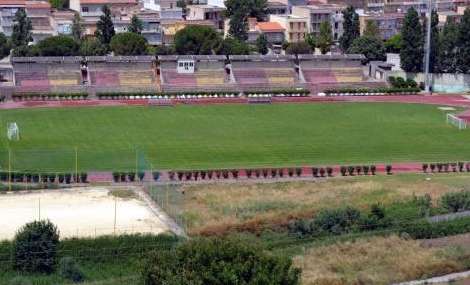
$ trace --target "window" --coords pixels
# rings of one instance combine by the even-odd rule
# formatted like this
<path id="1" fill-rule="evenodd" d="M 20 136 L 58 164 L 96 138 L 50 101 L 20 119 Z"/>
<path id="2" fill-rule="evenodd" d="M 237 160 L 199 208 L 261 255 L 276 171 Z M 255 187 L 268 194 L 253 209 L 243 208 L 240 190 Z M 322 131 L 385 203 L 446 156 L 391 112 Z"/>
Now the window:
<path id="1" fill-rule="evenodd" d="M 82 12 L 86 13 L 89 12 L 89 8 L 87 7 L 82 7 Z"/>

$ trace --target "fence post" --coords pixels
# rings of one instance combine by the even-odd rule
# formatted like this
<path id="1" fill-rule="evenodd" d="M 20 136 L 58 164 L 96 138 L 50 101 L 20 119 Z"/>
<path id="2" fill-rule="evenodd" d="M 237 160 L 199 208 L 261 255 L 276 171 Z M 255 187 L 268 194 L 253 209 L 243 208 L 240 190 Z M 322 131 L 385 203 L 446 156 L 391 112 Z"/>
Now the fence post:
<path id="1" fill-rule="evenodd" d="M 12 177 L 11 172 L 11 150 L 12 149 L 8 148 L 8 177 L 9 191 L 13 190 L 12 189 L 11 180 Z"/>

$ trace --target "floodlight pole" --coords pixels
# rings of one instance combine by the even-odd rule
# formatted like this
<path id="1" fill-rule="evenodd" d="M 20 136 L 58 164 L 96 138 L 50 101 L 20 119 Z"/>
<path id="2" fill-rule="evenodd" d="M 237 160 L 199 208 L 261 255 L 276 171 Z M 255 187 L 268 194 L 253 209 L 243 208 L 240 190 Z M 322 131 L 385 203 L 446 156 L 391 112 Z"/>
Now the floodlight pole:
<path id="1" fill-rule="evenodd" d="M 431 26 L 432 16 L 433 4 L 433 0 L 429 0 L 427 4 L 426 29 L 425 52 L 424 62 L 425 72 L 425 91 L 427 94 L 431 94 L 431 86 L 430 72 L 429 74 L 430 68 L 430 64 L 431 42 Z"/>
<path id="2" fill-rule="evenodd" d="M 11 171 L 11 150 L 9 147 L 8 152 L 8 177 L 9 187 L 9 191 L 12 191 L 11 178 L 12 178 Z"/>

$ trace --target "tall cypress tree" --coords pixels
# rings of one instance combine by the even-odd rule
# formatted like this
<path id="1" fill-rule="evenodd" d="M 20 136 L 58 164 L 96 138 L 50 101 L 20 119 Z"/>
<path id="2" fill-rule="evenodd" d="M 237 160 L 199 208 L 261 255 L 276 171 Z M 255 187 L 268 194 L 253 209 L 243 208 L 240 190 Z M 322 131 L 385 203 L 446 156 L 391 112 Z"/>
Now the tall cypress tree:
<path id="1" fill-rule="evenodd" d="M 465 73 L 470 73 L 470 9 L 466 7 L 464 14 L 461 19 L 459 26 L 458 36 L 457 41 L 458 52 L 457 61 L 457 71 Z"/>
<path id="2" fill-rule="evenodd" d="M 129 27 L 128 30 L 130 32 L 138 34 L 142 34 L 141 33 L 143 29 L 143 22 L 135 15 L 133 15 L 131 19 L 131 22 Z"/>
<path id="3" fill-rule="evenodd" d="M 95 33 L 96 36 L 102 44 L 108 46 L 112 38 L 115 34 L 114 26 L 112 20 L 111 16 L 111 12 L 108 6 L 104 5 L 102 9 L 103 15 L 101 15 L 99 20 L 97 23 L 97 29 Z"/>
<path id="4" fill-rule="evenodd" d="M 439 22 L 438 15 L 436 10 L 433 10 L 431 16 L 431 40 L 430 47 L 431 45 L 430 58 L 430 64 L 429 69 L 431 73 L 437 72 L 438 70 L 438 64 L 437 62 L 440 48 L 439 35 L 439 31 L 438 26 Z"/>
<path id="5" fill-rule="evenodd" d="M 348 6 L 345 10 L 342 11 L 343 17 L 343 34 L 340 39 L 340 47 L 345 53 L 349 48 L 354 40 L 360 36 L 359 17 L 355 10 L 352 6 Z"/>
<path id="6" fill-rule="evenodd" d="M 418 72 L 422 71 L 423 63 L 423 44 L 424 40 L 423 33 L 423 29 L 419 19 L 418 13 L 414 8 L 410 8 L 407 12 L 404 21 L 401 32 L 402 38 L 402 46 L 400 52 L 401 67 L 404 71 L 409 72 Z"/>
<path id="7" fill-rule="evenodd" d="M 33 40 L 31 31 L 32 29 L 32 25 L 31 21 L 27 16 L 25 9 L 18 9 L 15 15 L 14 20 L 14 24 L 11 39 L 12 42 L 15 47 L 22 46 L 26 46 L 29 42 Z"/>
<path id="8" fill-rule="evenodd" d="M 448 73 L 455 73 L 457 70 L 457 52 L 458 48 L 457 45 L 459 33 L 457 24 L 452 20 L 448 18 L 448 19 L 439 35 L 439 47 L 437 65 L 437 72 Z"/>
<path id="9" fill-rule="evenodd" d="M 81 18 L 79 13 L 75 13 L 72 26 L 72 35 L 74 39 L 78 42 L 81 41 L 83 30 L 82 24 L 81 22 Z"/>
<path id="10" fill-rule="evenodd" d="M 320 32 L 317 43 L 318 47 L 323 55 L 324 54 L 325 54 L 331 50 L 331 46 L 333 43 L 333 39 L 331 26 L 329 21 L 325 21 L 320 24 Z"/>

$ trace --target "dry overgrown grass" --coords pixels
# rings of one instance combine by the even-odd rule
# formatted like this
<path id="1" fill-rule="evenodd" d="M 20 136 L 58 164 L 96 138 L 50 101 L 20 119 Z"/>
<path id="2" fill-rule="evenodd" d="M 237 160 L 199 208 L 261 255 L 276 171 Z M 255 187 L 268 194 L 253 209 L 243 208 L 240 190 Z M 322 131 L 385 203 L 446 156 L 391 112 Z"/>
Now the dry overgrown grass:
<path id="1" fill-rule="evenodd" d="M 307 250 L 303 256 L 294 257 L 294 263 L 302 269 L 302 284 L 306 285 L 375 284 L 389 284 L 396 282 L 412 280 L 455 272 L 463 269 L 462 265 L 448 255 L 441 249 L 422 247 L 419 241 L 407 240 L 394 236 L 388 237 L 376 237 L 358 240 L 354 242 L 345 242 L 311 249 Z"/>
<path id="2" fill-rule="evenodd" d="M 273 227 L 285 225 L 290 218 L 310 216 L 320 209 L 325 208 L 337 207 L 345 204 L 362 208 L 377 202 L 385 204 L 401 199 L 410 197 L 414 194 L 419 195 L 430 194 L 434 201 L 445 192 L 455 191 L 458 187 L 449 185 L 438 180 L 426 181 L 422 175 L 417 175 L 410 177 L 357 177 L 341 179 L 335 179 L 319 182 L 291 182 L 279 183 L 190 185 L 184 186 L 185 197 L 184 206 L 186 219 L 190 222 L 189 227 L 191 234 L 213 234 L 222 233 L 232 230 L 256 231 L 266 226 Z"/>

